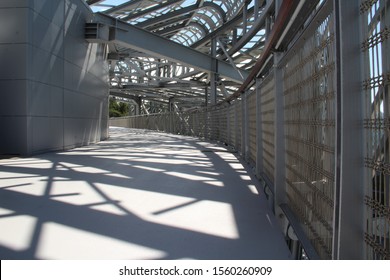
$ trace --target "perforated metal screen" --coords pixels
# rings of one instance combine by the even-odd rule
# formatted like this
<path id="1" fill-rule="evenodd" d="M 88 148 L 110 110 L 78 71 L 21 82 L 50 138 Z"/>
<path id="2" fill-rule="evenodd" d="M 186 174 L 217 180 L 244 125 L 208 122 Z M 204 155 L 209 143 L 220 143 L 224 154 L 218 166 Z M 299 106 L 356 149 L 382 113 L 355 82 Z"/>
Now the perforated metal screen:
<path id="1" fill-rule="evenodd" d="M 333 221 L 334 166 L 335 162 L 335 98 L 334 80 L 335 66 L 333 20 L 333 15 L 329 15 L 325 21 L 319 24 L 314 34 L 306 40 L 302 48 L 292 57 L 288 60 L 283 69 L 284 89 L 284 103 L 286 150 L 286 188 L 289 204 L 300 218 L 307 235 L 323 259 L 331 258 L 332 251 Z"/>
<path id="2" fill-rule="evenodd" d="M 366 150 L 365 165 L 367 172 L 366 192 L 365 201 L 367 218 L 366 223 L 365 240 L 367 247 L 367 258 L 372 259 L 390 259 L 390 191 L 389 187 L 390 181 L 390 161 L 389 130 L 390 126 L 389 119 L 389 113 L 390 105 L 389 101 L 390 77 L 390 59 L 389 61 L 390 47 L 389 42 L 390 28 L 389 1 L 363 1 L 360 7 L 363 33 L 362 51 L 364 55 L 365 70 L 362 84 L 365 95 L 365 113 L 364 126 L 366 134 Z"/>

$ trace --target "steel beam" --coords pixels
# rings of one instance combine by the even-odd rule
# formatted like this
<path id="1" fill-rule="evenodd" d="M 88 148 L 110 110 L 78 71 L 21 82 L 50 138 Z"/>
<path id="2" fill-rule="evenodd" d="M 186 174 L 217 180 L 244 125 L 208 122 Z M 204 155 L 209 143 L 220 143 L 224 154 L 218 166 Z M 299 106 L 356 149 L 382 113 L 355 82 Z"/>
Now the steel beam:
<path id="1" fill-rule="evenodd" d="M 197 28 L 202 31 L 204 37 L 205 36 L 209 33 L 209 31 L 204 25 L 197 22 L 190 22 L 192 23 L 188 24 L 188 26 L 193 26 Z"/>
<path id="2" fill-rule="evenodd" d="M 173 26 L 168 27 L 161 30 L 156 31 L 155 33 L 162 36 L 166 36 L 170 34 L 175 33 L 182 29 L 186 27 L 186 24 L 184 23 L 180 24 L 177 24 Z"/>
<path id="3" fill-rule="evenodd" d="M 287 202 L 286 185 L 286 179 L 285 142 L 285 128 L 284 123 L 285 119 L 284 112 L 284 105 L 283 82 L 283 77 L 282 68 L 276 67 L 273 74 L 275 81 L 275 108 L 274 135 L 274 153 L 275 157 L 274 172 L 274 188 L 272 191 L 274 194 L 274 205 L 277 206 Z M 274 59 L 275 65 L 278 65 L 279 59 L 280 61 L 281 54 L 274 54 Z M 280 217 L 281 211 L 279 207 L 275 209 L 276 216 Z M 280 219 L 281 226 L 283 223 L 283 219 Z"/>
<path id="4" fill-rule="evenodd" d="M 110 35 L 109 42 L 113 43 L 152 55 L 163 57 L 176 62 L 193 67 L 206 72 L 212 72 L 212 66 L 215 59 L 208 55 L 197 51 L 189 47 L 186 47 L 170 40 L 136 27 L 112 17 L 98 12 L 95 16 L 95 21 L 110 26 Z M 238 82 L 242 82 L 242 78 L 230 64 L 224 61 L 216 60 L 217 64 L 217 73 L 226 79 Z M 245 79 L 248 75 L 248 71 L 241 71 L 241 73 Z"/>
<path id="5" fill-rule="evenodd" d="M 191 19 L 191 15 L 187 14 L 189 15 L 183 15 L 177 18 L 171 19 L 163 22 L 157 25 L 153 26 L 152 26 L 149 28 L 144 28 L 150 31 L 155 31 L 165 27 L 174 25 L 179 23 L 180 22 L 185 22 Z M 137 27 L 139 27 L 138 24 Z M 142 26 L 141 28 L 143 28 Z"/>
<path id="6" fill-rule="evenodd" d="M 170 12 L 160 16 L 155 17 L 137 24 L 136 26 L 144 28 L 147 27 L 155 25 L 162 22 L 166 22 L 167 21 L 186 14 L 197 10 L 198 8 L 196 4 L 187 7 Z"/>
<path id="7" fill-rule="evenodd" d="M 249 116 L 248 97 L 250 93 L 251 92 L 247 91 L 242 95 L 241 103 L 242 109 L 242 133 L 241 137 L 242 137 L 241 145 L 242 155 L 246 162 L 249 162 Z"/>
<path id="8" fill-rule="evenodd" d="M 99 3 L 105 1 L 103 0 L 88 0 L 85 2 L 89 5 L 95 5 Z"/>
<path id="9" fill-rule="evenodd" d="M 165 89 L 163 88 L 172 89 L 178 89 L 176 90 L 184 89 L 199 88 L 203 88 L 207 87 L 207 85 L 203 83 L 196 84 L 186 83 L 171 83 L 173 84 L 162 83 L 154 85 L 152 84 L 145 84 L 142 83 L 138 84 L 132 84 L 124 85 L 123 88 L 129 90 L 135 90 L 156 89 Z"/>
<path id="10" fill-rule="evenodd" d="M 212 40 L 211 49 L 211 54 L 213 58 L 212 62 L 211 71 L 209 76 L 210 84 L 210 97 L 211 105 L 215 105 L 217 102 L 217 73 L 216 75 L 217 69 L 217 59 L 215 58 L 216 54 L 216 47 L 217 49 L 216 39 L 214 39 Z"/>
<path id="11" fill-rule="evenodd" d="M 250 30 L 247 31 L 242 37 L 228 52 L 229 55 L 232 55 L 238 51 L 253 38 L 264 25 L 265 27 L 266 20 L 270 13 L 273 11 L 274 7 L 274 1 L 269 1 L 265 7 L 260 17 L 257 18 L 253 24 Z"/>
<path id="12" fill-rule="evenodd" d="M 242 12 L 241 12 L 232 19 L 228 21 L 221 26 L 215 30 L 211 32 L 206 36 L 192 45 L 190 46 L 195 49 L 201 47 L 208 43 L 213 38 L 218 36 L 219 35 L 224 33 L 225 31 L 233 28 L 242 21 Z M 252 7 L 247 11 L 248 15 L 249 15 L 253 14 L 254 8 Z"/>
<path id="13" fill-rule="evenodd" d="M 354 2 L 353 4 L 347 1 L 333 0 L 335 21 L 336 59 L 336 78 L 337 82 L 336 95 L 336 165 L 335 170 L 336 174 L 334 223 L 333 252 L 333 259 L 364 259 L 364 232 L 367 228 L 364 222 L 364 191 L 368 180 L 364 179 L 367 174 L 364 167 L 364 128 L 361 123 L 364 118 L 364 99 L 361 72 L 357 70 L 362 68 L 361 36 L 360 19 L 359 4 Z"/>
<path id="14" fill-rule="evenodd" d="M 134 14 L 129 15 L 121 19 L 125 21 L 126 21 L 137 18 L 142 16 L 153 12 L 159 10 L 163 8 L 177 3 L 177 2 L 181 2 L 183 0 L 171 0 L 152 7 L 141 11 Z"/>
<path id="15" fill-rule="evenodd" d="M 103 12 L 109 14 L 124 10 L 145 0 L 131 0 L 126 2 L 125 2 L 122 4 L 116 6 L 112 8 L 105 11 Z"/>
<path id="16" fill-rule="evenodd" d="M 233 60 L 229 54 L 228 53 L 224 46 L 223 42 L 218 38 L 217 39 L 217 40 L 219 44 L 220 48 L 221 48 L 225 55 L 228 59 L 230 63 L 236 70 L 240 75 L 242 77 L 243 81 L 244 79 L 241 74 L 240 71 L 240 70 L 235 64 Z"/>
<path id="17" fill-rule="evenodd" d="M 288 21 L 291 17 L 293 12 L 298 4 L 299 1 L 295 0 L 283 0 L 282 4 L 280 0 L 281 6 L 280 10 L 277 9 L 278 5 L 275 4 L 275 10 L 279 11 L 273 28 L 266 42 L 263 53 L 252 69 L 249 75 L 241 86 L 234 94 L 229 97 L 226 101 L 230 101 L 236 98 L 241 95 L 244 91 L 254 83 L 257 76 L 259 72 L 267 61 L 270 55 L 271 55 L 278 40 L 283 31 L 283 28 L 287 25 Z"/>
<path id="18" fill-rule="evenodd" d="M 133 97 L 139 97 L 138 94 L 130 93 L 126 93 L 128 92 L 120 89 L 111 88 L 109 93 L 110 95 L 119 97 L 124 98 L 129 98 L 133 99 Z M 145 96 L 151 98 L 161 98 L 163 97 L 159 94 L 151 93 L 143 93 L 139 95 Z"/>
<path id="19" fill-rule="evenodd" d="M 255 91 L 256 97 L 256 149 L 256 173 L 257 177 L 260 177 L 262 172 L 263 172 L 264 167 L 263 166 L 263 136 L 262 115 L 262 111 L 263 109 L 261 103 L 261 83 L 260 79 L 256 79 L 256 93 Z"/>

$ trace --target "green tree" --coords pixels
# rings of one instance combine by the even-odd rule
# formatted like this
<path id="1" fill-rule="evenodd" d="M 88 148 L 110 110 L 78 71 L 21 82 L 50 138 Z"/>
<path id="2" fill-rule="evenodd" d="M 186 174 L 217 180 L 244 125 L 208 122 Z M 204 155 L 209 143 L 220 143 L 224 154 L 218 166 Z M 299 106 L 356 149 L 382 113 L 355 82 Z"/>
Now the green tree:
<path id="1" fill-rule="evenodd" d="M 129 113 L 129 104 L 125 102 L 117 101 L 114 97 L 110 97 L 109 102 L 109 117 L 118 117 L 127 116 Z"/>

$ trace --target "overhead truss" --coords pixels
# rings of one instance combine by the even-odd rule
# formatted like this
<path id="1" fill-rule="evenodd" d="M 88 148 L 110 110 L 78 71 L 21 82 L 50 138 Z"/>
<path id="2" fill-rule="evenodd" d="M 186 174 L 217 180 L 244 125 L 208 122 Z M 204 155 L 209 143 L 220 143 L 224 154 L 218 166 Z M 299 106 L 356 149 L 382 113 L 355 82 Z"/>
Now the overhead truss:
<path id="1" fill-rule="evenodd" d="M 98 1 L 85 0 L 97 14 L 95 18 L 108 24 L 110 31 L 106 42 L 109 53 L 107 57 L 110 67 L 110 76 L 111 94 L 122 97 L 133 96 L 146 100 L 154 100 L 163 102 L 174 101 L 180 110 L 209 105 L 226 98 L 236 92 L 257 60 L 261 57 L 267 32 L 274 20 L 274 1 L 270 0 L 123 0 L 116 1 L 108 0 Z M 111 31 L 114 24 L 117 27 L 123 25 L 127 28 L 117 28 L 115 32 Z"/>

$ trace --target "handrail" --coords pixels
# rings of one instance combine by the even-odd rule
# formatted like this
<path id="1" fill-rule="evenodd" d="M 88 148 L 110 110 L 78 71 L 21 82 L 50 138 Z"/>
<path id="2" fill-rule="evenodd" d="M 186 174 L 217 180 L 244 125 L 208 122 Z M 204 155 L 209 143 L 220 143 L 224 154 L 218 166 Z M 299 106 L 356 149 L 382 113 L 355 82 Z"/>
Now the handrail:
<path id="1" fill-rule="evenodd" d="M 307 238 L 305 233 L 300 224 L 300 223 L 293 212 L 287 204 L 280 204 L 279 206 L 286 216 L 295 233 L 305 252 L 308 258 L 312 260 L 319 260 L 320 258 L 312 244 L 308 238 Z"/>

